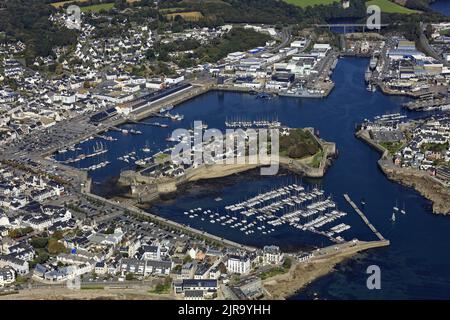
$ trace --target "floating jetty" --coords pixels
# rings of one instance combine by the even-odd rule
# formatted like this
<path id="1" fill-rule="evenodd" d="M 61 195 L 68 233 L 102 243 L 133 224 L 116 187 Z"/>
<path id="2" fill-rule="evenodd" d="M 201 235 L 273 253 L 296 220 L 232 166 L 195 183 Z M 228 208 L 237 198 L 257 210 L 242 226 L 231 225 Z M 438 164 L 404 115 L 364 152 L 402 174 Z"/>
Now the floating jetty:
<path id="1" fill-rule="evenodd" d="M 246 128 L 259 127 L 263 128 L 266 127 L 273 128 L 277 128 L 281 126 L 281 122 L 279 122 L 277 118 L 270 120 L 266 119 L 254 120 L 246 120 L 245 118 L 237 117 L 231 117 L 230 119 L 226 118 L 225 125 L 230 128 Z"/>
<path id="2" fill-rule="evenodd" d="M 90 154 L 83 154 L 85 153 L 80 154 L 74 158 L 70 158 L 63 161 L 60 161 L 61 163 L 66 164 L 75 163 L 81 161 L 85 159 L 95 157 L 104 154 L 108 152 L 108 149 L 104 147 L 102 143 L 100 142 L 101 143 L 96 143 L 96 144 L 93 149 L 94 152 Z"/>
<path id="3" fill-rule="evenodd" d="M 378 239 L 382 241 L 386 241 L 386 239 L 382 236 L 380 232 L 378 232 L 376 228 L 372 225 L 365 215 L 356 205 L 350 198 L 348 195 L 349 194 L 344 194 L 344 197 L 345 199 L 353 208 L 360 216 L 364 222 L 372 231 L 378 238 Z"/>
<path id="4" fill-rule="evenodd" d="M 158 122 L 148 123 L 150 122 L 139 122 L 139 124 L 141 124 L 149 126 L 153 126 L 163 128 L 167 128 L 170 127 L 166 124 L 163 124 Z"/>
<path id="5" fill-rule="evenodd" d="M 347 213 L 337 210 L 336 205 L 332 199 L 324 196 L 324 191 L 317 188 L 308 191 L 301 185 L 293 183 L 277 187 L 240 202 L 225 206 L 222 211 L 200 208 L 195 208 L 185 211 L 184 215 L 191 219 L 199 218 L 203 221 L 239 230 L 246 235 L 251 235 L 256 233 L 265 235 L 273 233 L 281 226 L 289 226 L 300 231 L 306 231 L 327 237 L 331 241 L 338 243 L 346 241 L 339 235 L 352 227 L 344 223 L 339 223 L 329 227 L 339 219 L 347 215 Z"/>
<path id="6" fill-rule="evenodd" d="M 95 134 L 97 135 L 93 135 L 96 137 L 100 139 L 104 139 L 102 140 L 113 142 L 111 141 L 116 141 L 119 139 L 115 138 L 114 138 L 110 136 Z"/>

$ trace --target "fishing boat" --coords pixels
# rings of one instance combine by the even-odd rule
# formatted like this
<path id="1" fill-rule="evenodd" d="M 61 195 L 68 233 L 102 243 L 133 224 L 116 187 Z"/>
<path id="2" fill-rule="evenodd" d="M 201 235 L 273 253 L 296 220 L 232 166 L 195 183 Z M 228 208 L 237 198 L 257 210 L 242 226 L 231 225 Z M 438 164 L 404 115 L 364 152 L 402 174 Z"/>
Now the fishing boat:
<path id="1" fill-rule="evenodd" d="M 393 222 L 397 221 L 396 220 L 395 212 L 393 212 L 391 217 L 391 221 Z"/>
<path id="2" fill-rule="evenodd" d="M 174 121 L 180 121 L 184 119 L 184 115 L 177 114 L 179 113 L 173 115 L 168 112 L 164 115 Z"/>

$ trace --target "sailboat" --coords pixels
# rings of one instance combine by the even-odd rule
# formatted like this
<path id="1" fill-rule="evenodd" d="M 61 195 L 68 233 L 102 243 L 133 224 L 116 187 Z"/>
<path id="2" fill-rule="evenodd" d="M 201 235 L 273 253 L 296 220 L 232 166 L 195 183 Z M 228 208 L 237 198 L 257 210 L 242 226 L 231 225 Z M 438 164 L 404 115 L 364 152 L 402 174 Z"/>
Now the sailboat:
<path id="1" fill-rule="evenodd" d="M 403 207 L 400 212 L 405 215 L 406 213 L 405 207 L 405 203 L 403 203 Z"/>
<path id="2" fill-rule="evenodd" d="M 392 222 L 395 222 L 396 220 L 395 212 L 393 212 L 391 219 Z"/>
<path id="3" fill-rule="evenodd" d="M 398 204 L 397 200 L 396 201 L 396 205 L 392 208 L 396 211 L 399 211 Z"/>

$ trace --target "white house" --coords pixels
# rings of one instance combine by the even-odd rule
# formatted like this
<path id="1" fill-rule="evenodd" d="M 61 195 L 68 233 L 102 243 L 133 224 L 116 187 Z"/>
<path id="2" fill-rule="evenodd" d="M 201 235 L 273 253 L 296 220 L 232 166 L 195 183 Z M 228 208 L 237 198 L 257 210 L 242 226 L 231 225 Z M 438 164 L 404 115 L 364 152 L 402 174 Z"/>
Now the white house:
<path id="1" fill-rule="evenodd" d="M 250 271 L 251 265 L 250 258 L 247 256 L 230 255 L 228 258 L 227 263 L 227 268 L 228 272 L 232 273 L 241 274 L 245 274 L 249 272 Z"/>
<path id="2" fill-rule="evenodd" d="M 264 254 L 263 255 L 263 260 L 265 264 L 278 264 L 282 263 L 284 257 L 283 254 L 278 246 L 265 246 L 263 249 Z"/>

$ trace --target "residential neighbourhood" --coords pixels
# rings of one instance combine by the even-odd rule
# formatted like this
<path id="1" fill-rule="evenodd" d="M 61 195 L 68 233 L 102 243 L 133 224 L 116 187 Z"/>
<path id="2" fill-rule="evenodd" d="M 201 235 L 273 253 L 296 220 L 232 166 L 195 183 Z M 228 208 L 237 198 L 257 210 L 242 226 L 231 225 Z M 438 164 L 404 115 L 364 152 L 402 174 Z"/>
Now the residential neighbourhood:
<path id="1" fill-rule="evenodd" d="M 450 214 L 450 24 L 447 12 L 435 7 L 441 0 L 360 0 L 326 1 L 270 0 L 92 0 L 64 1 L 0 0 L 0 299 L 198 300 L 347 299 L 401 299 L 448 298 L 447 259 L 448 245 L 445 219 L 431 219 L 429 213 Z M 383 272 L 383 285 L 369 290 L 366 279 L 375 260 Z M 418 250 L 432 242 L 436 250 Z M 367 144 L 381 154 L 381 159 L 367 148 Z M 369 19 L 382 19 L 374 26 Z M 273 166 L 276 172 L 263 173 Z M 241 315 L 251 314 L 250 306 Z"/>

